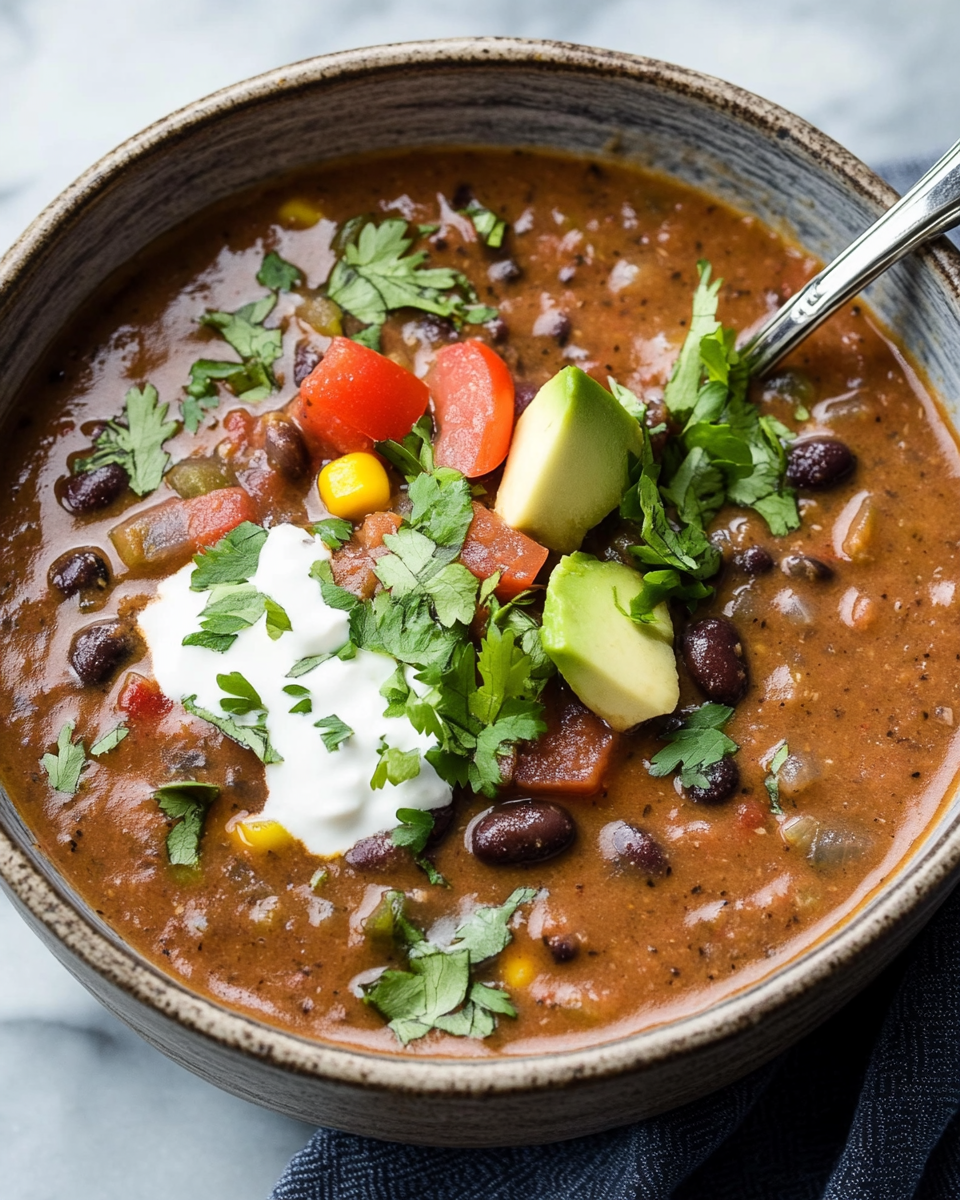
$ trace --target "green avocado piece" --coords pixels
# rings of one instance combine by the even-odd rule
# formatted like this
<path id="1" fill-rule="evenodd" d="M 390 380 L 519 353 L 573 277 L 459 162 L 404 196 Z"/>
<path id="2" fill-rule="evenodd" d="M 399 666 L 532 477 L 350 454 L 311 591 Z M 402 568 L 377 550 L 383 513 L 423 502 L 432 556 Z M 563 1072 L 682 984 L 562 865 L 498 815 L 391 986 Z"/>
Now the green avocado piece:
<path id="1" fill-rule="evenodd" d="M 643 439 L 637 422 L 610 393 L 578 367 L 566 367 L 543 386 L 517 422 L 494 509 L 508 525 L 555 551 L 568 552 L 578 549 L 586 532 L 618 505 L 629 484 L 629 453 L 640 454 Z"/>
<path id="2" fill-rule="evenodd" d="M 601 561 L 582 552 L 563 557 L 552 572 L 547 587 L 541 637 L 546 652 L 581 701 L 616 730 L 625 730 L 651 718 L 673 712 L 679 700 L 678 674 L 673 646 L 674 631 L 666 602 L 653 608 L 654 621 L 637 625 L 628 615 L 630 604 L 642 586 L 642 575 L 621 564 Z"/>

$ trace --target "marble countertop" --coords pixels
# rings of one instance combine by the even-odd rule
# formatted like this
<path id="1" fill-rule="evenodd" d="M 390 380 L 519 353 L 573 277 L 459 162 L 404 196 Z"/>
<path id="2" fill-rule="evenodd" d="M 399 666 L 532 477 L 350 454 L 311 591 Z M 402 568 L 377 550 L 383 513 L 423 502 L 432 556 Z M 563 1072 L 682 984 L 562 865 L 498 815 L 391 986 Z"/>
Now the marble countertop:
<path id="1" fill-rule="evenodd" d="M 960 7 L 952 0 L 728 0 L 487 0 L 483 6 L 458 0 L 372 0 L 346 5 L 323 0 L 288 0 L 280 7 L 242 0 L 0 0 L 0 248 L 5 247 L 56 193 L 103 152 L 164 113 L 236 79 L 319 53 L 373 43 L 470 34 L 545 36 L 660 57 L 730 79 L 802 114 L 870 162 L 928 156 L 960 135 L 960 73 L 956 72 L 954 35 L 960 38 Z M 9 1200 L 168 1200 L 262 1200 L 290 1156 L 307 1140 L 309 1128 L 223 1094 L 160 1056 L 98 1006 L 32 935 L 0 894 L 0 1181 Z"/>

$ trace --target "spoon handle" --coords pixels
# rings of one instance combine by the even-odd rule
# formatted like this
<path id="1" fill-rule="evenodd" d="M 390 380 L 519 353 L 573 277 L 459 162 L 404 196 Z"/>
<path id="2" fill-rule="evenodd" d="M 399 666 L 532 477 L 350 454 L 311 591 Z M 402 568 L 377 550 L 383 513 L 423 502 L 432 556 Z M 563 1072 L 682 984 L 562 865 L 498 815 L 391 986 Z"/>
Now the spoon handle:
<path id="1" fill-rule="evenodd" d="M 769 319 L 743 349 L 753 374 L 763 375 L 838 308 L 899 259 L 925 241 L 949 229 L 960 221 L 960 142 L 957 142 L 908 192 L 855 241 L 776 312 Z"/>

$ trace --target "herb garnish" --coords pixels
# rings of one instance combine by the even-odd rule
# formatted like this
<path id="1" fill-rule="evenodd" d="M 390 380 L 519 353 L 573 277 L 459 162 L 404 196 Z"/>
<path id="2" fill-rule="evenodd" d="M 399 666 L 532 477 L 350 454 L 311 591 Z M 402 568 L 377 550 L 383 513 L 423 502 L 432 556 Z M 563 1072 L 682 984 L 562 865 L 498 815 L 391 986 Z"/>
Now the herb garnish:
<path id="1" fill-rule="evenodd" d="M 480 304 L 474 288 L 462 273 L 446 267 L 430 268 L 423 265 L 428 257 L 426 250 L 409 252 L 414 240 L 407 236 L 407 221 L 390 217 L 378 225 L 372 221 L 344 226 L 343 252 L 334 267 L 327 285 L 328 298 L 369 327 L 353 339 L 379 350 L 380 329 L 390 311 L 410 307 L 468 323 L 481 324 L 497 315 L 496 310 Z"/>
<path id="2" fill-rule="evenodd" d="M 711 784 L 704 771 L 726 756 L 736 754 L 740 747 L 721 730 L 733 715 L 733 708 L 715 703 L 709 702 L 687 715 L 681 727 L 664 735 L 664 740 L 673 743 L 654 754 L 648 773 L 656 777 L 665 776 L 679 767 L 681 784 L 686 788 L 693 787 L 707 788 Z"/>
<path id="3" fill-rule="evenodd" d="M 162 811 L 177 822 L 169 832 L 166 841 L 170 864 L 194 867 L 199 864 L 199 845 L 209 804 L 219 795 L 219 786 L 193 780 L 184 780 L 164 784 L 152 794 Z"/>
<path id="4" fill-rule="evenodd" d="M 240 745 L 253 751 L 264 764 L 280 763 L 284 760 L 271 745 L 265 723 L 266 711 L 261 711 L 255 723 L 250 725 L 243 725 L 229 717 L 222 716 L 196 705 L 196 694 L 182 698 L 181 703 L 187 712 L 215 726 L 226 736 Z"/>
<path id="5" fill-rule="evenodd" d="M 223 653 L 234 643 L 239 632 L 254 625 L 261 616 L 266 616 L 266 631 L 271 640 L 276 640 L 292 628 L 288 615 L 280 605 L 248 583 L 215 586 L 210 593 L 210 598 L 200 615 L 201 631 L 183 637 L 182 645 L 197 646 Z"/>
<path id="6" fill-rule="evenodd" d="M 119 464 L 128 475 L 131 489 L 137 495 L 142 497 L 155 490 L 161 482 L 171 456 L 161 447 L 177 431 L 177 422 L 166 420 L 168 404 L 159 404 L 158 391 L 148 382 L 142 390 L 132 386 L 126 394 L 122 416 L 108 422 L 95 441 L 93 454 L 75 464 L 77 473 L 86 473 L 109 464 Z"/>
<path id="7" fill-rule="evenodd" d="M 325 546 L 332 551 L 340 548 L 352 536 L 353 526 L 351 522 L 342 518 L 330 517 L 321 520 L 313 525 L 312 532 L 315 536 L 319 537 Z"/>
<path id="8" fill-rule="evenodd" d="M 67 721 L 58 734 L 56 754 L 45 752 L 40 761 L 54 790 L 65 795 L 74 795 L 78 791 L 80 776 L 86 764 L 86 751 L 82 740 L 73 741 L 75 722 Z"/>
<path id="9" fill-rule="evenodd" d="M 407 955 L 409 971 L 387 970 L 364 989 L 364 1001 L 379 1010 L 402 1045 L 406 1045 L 435 1028 L 456 1036 L 486 1038 L 496 1029 L 496 1015 L 515 1017 L 517 1012 L 505 990 L 471 981 L 471 970 L 503 950 L 512 939 L 508 923 L 519 906 L 532 900 L 536 893 L 532 888 L 517 888 L 502 906 L 479 908 L 457 931 L 452 944 L 446 947 L 435 946 L 406 916 L 403 892 L 386 892 L 380 911 L 367 921 L 368 930 L 389 934 Z"/>
<path id="10" fill-rule="evenodd" d="M 129 734 L 128 726 L 120 724 L 104 735 L 92 745 L 90 752 L 92 756 L 99 757 L 116 748 Z"/>
<path id="11" fill-rule="evenodd" d="M 250 522 L 243 522 L 222 538 L 214 546 L 205 548 L 193 558 L 196 568 L 191 575 L 191 591 L 209 590 L 219 585 L 246 583 L 257 570 L 261 550 L 267 539 L 267 530 Z"/>
<path id="12" fill-rule="evenodd" d="M 256 276 L 257 281 L 263 286 L 274 291 L 291 291 L 303 282 L 302 272 L 295 265 L 284 259 L 277 252 L 269 252 L 264 258 L 261 267 Z"/>
<path id="13" fill-rule="evenodd" d="M 295 698 L 295 703 L 288 711 L 292 714 L 307 714 L 312 712 L 312 701 L 309 690 L 305 686 L 294 684 L 283 686 L 283 692 L 291 697 Z"/>
<path id="14" fill-rule="evenodd" d="M 385 737 L 381 737 L 379 746 L 377 750 L 378 762 L 370 781 L 371 790 L 381 790 L 387 783 L 396 786 L 418 776 L 421 768 L 419 750 L 403 751 L 388 745 Z"/>
<path id="15" fill-rule="evenodd" d="M 507 227 L 506 222 L 484 206 L 475 198 L 471 198 L 468 204 L 460 211 L 471 219 L 478 236 L 487 246 L 493 249 L 498 249 L 502 244 Z"/>
<path id="16" fill-rule="evenodd" d="M 435 819 L 431 811 L 411 808 L 399 808 L 395 814 L 400 824 L 391 831 L 391 840 L 395 846 L 409 850 L 417 866 L 426 873 L 431 885 L 449 887 L 449 883 L 429 859 L 424 856 L 425 847 L 434 829 Z"/>
<path id="17" fill-rule="evenodd" d="M 331 714 L 315 722 L 314 726 L 321 731 L 321 738 L 327 750 L 333 752 L 339 750 L 340 746 L 354 734 L 354 730 L 347 725 L 335 714 Z"/>
<path id="18" fill-rule="evenodd" d="M 776 750 L 769 764 L 769 772 L 763 781 L 770 800 L 770 812 L 776 815 L 783 815 L 783 810 L 780 804 L 779 785 L 779 772 L 790 753 L 787 742 L 783 741 Z"/>

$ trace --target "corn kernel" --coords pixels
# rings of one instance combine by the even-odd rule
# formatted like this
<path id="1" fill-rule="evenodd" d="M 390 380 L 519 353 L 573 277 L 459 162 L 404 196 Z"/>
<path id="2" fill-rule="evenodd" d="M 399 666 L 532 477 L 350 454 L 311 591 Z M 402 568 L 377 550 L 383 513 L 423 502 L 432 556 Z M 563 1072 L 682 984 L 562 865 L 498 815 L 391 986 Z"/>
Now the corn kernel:
<path id="1" fill-rule="evenodd" d="M 506 950 L 500 961 L 500 977 L 508 989 L 519 989 L 524 988 L 532 982 L 539 972 L 535 961 L 531 955 L 517 948 Z"/>
<path id="2" fill-rule="evenodd" d="M 301 197 L 293 197 L 284 202 L 278 210 L 278 216 L 280 223 L 287 227 L 298 228 L 309 228 L 317 224 L 323 217 L 323 212 L 309 201 Z"/>
<path id="3" fill-rule="evenodd" d="M 371 513 L 388 508 L 391 494 L 390 482 L 384 467 L 375 455 L 364 452 L 354 452 L 333 460 L 324 467 L 318 477 L 318 488 L 321 500 L 332 515 L 349 520 L 357 520 Z"/>
<path id="4" fill-rule="evenodd" d="M 253 816 L 249 816 L 239 821 L 230 823 L 228 831 L 233 839 L 244 847 L 264 852 L 281 850 L 290 844 L 293 839 L 287 829 L 277 821 Z"/>

